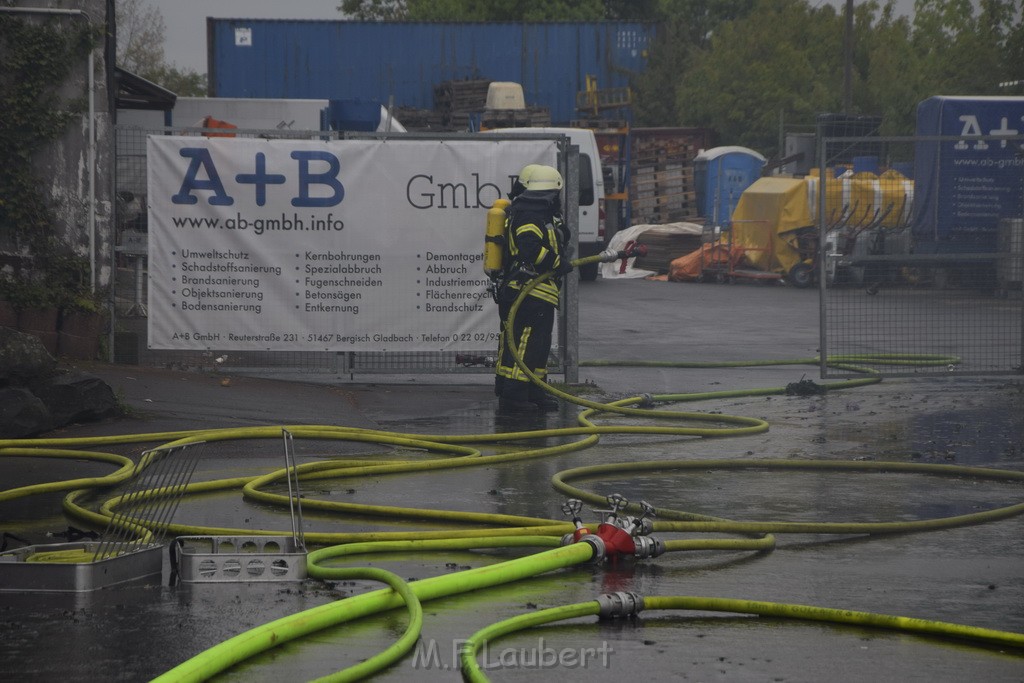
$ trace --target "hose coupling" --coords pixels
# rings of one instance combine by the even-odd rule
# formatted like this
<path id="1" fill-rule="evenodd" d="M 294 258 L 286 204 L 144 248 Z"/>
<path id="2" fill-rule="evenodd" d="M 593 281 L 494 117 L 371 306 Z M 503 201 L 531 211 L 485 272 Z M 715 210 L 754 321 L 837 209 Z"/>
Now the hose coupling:
<path id="1" fill-rule="evenodd" d="M 642 596 L 636 593 L 622 591 L 600 595 L 597 599 L 599 606 L 599 617 L 603 619 L 633 617 L 644 609 L 644 601 Z"/>
<path id="2" fill-rule="evenodd" d="M 599 255 L 599 261 L 605 263 L 610 263 L 615 261 L 621 258 L 620 252 L 609 248 L 602 251 Z"/>
<path id="3" fill-rule="evenodd" d="M 634 557 L 638 559 L 646 559 L 661 556 L 666 550 L 666 545 L 661 539 L 650 536 L 639 536 L 634 538 L 635 548 Z"/>
<path id="4" fill-rule="evenodd" d="M 646 536 L 653 532 L 654 523 L 652 519 L 642 517 L 632 518 L 632 526 L 630 531 L 633 536 Z"/>
<path id="5" fill-rule="evenodd" d="M 649 409 L 654 408 L 656 404 L 654 400 L 653 395 L 649 393 L 645 393 L 640 395 L 640 401 L 638 402 L 638 406 L 644 409 Z"/>
<path id="6" fill-rule="evenodd" d="M 616 250 L 609 248 L 602 251 L 599 255 L 599 261 L 605 263 L 609 263 L 638 256 L 646 256 L 648 252 L 647 245 L 639 244 L 634 241 L 631 241 L 626 244 L 624 249 L 620 250 Z"/>
<path id="7" fill-rule="evenodd" d="M 591 533 L 588 527 L 582 526 L 574 531 L 566 534 L 561 538 L 560 545 L 564 546 L 573 544 L 578 542 Z"/>
<path id="8" fill-rule="evenodd" d="M 596 564 L 604 561 L 606 554 L 606 547 L 603 539 L 596 535 L 592 534 L 588 534 L 580 537 L 578 542 L 588 543 L 593 549 L 593 556 L 590 562 Z"/>
<path id="9" fill-rule="evenodd" d="M 638 243 L 631 244 L 627 244 L 627 257 L 645 257 L 648 253 L 648 249 L 646 245 Z"/>

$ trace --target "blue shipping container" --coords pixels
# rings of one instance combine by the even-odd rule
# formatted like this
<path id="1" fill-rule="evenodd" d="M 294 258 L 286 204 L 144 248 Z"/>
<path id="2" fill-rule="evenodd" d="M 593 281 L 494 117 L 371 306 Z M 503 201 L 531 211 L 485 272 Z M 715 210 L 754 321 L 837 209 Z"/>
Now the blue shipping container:
<path id="1" fill-rule="evenodd" d="M 628 87 L 630 74 L 640 74 L 646 67 L 648 47 L 656 32 L 654 23 L 578 22 L 514 23 L 437 23 L 229 19 L 207 18 L 209 95 L 226 97 L 325 99 L 362 99 L 387 104 L 392 95 L 395 105 L 433 110 L 433 88 L 443 81 L 477 79 L 522 83 L 527 104 L 549 108 L 553 123 L 567 123 L 576 117 L 576 93 L 585 89 L 587 74 L 596 76 L 599 89 Z"/>
<path id="2" fill-rule="evenodd" d="M 999 218 L 1021 216 L 1024 185 L 1024 160 L 1019 136 L 1016 140 L 999 139 L 1024 135 L 1024 97 L 957 97 L 941 96 L 924 99 L 917 108 L 917 136 L 949 136 L 950 140 L 922 140 L 916 144 L 914 169 L 915 191 L 912 231 L 919 251 L 946 253 L 987 252 L 995 250 Z"/>

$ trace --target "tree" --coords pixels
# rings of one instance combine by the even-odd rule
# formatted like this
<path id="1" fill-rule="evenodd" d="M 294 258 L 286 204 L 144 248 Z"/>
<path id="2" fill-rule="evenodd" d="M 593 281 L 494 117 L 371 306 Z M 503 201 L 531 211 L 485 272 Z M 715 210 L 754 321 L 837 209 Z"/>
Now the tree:
<path id="1" fill-rule="evenodd" d="M 401 20 L 407 18 L 407 0 L 343 0 L 342 4 L 337 8 L 345 15 L 357 20 L 388 21 Z"/>
<path id="2" fill-rule="evenodd" d="M 896 16 L 889 5 L 882 9 L 873 25 L 870 16 L 857 15 L 855 32 L 857 76 L 854 92 L 854 102 L 862 112 L 882 116 L 881 135 L 910 135 L 914 133 L 916 121 L 914 115 L 917 103 L 931 94 L 921 56 L 914 48 L 912 21 L 906 16 Z"/>
<path id="3" fill-rule="evenodd" d="M 144 0 L 115 0 L 115 16 L 117 39 L 116 61 L 119 66 L 159 85 L 181 96 L 200 96 L 206 94 L 206 76 L 192 70 L 180 70 L 166 63 L 164 54 L 165 24 L 159 9 L 146 5 Z"/>
<path id="4" fill-rule="evenodd" d="M 724 23 L 710 33 L 710 41 L 701 47 L 699 35 L 689 34 L 694 47 L 686 58 L 669 65 L 683 75 L 678 81 L 673 124 L 714 127 L 725 144 L 743 144 L 772 155 L 778 146 L 778 118 L 781 111 L 787 123 L 814 124 L 817 114 L 841 111 L 843 18 L 829 5 L 811 7 L 806 0 L 759 0 L 752 13 Z M 998 83 L 1020 79 L 1024 72 L 1021 57 L 1024 46 L 1024 26 L 1016 0 L 984 0 L 977 6 L 969 0 L 917 0 L 913 20 L 895 14 L 893 1 L 868 1 L 856 5 L 852 114 L 881 115 L 883 134 L 911 134 L 915 131 L 917 102 L 934 95 L 1007 95 Z M 645 79 L 658 72 L 654 53 Z M 682 43 L 685 34 L 681 31 L 674 40 Z M 650 97 L 641 100 L 652 111 L 650 107 Z"/>
<path id="5" fill-rule="evenodd" d="M 626 0 L 549 0 L 537 3 L 525 3 L 518 0 L 344 0 L 338 8 L 346 15 L 359 20 L 390 21 L 596 21 L 608 18 L 622 18 L 624 13 L 635 15 L 638 10 L 629 5 L 650 6 L 655 0 L 631 3 Z"/>
<path id="6" fill-rule="evenodd" d="M 604 19 L 604 8 L 602 0 L 551 0 L 541 3 L 522 2 L 518 0 L 407 0 L 409 19 L 415 21 L 594 21 Z"/>
<path id="7" fill-rule="evenodd" d="M 777 150 L 779 111 L 786 112 L 786 119 L 812 120 L 818 112 L 836 111 L 841 100 L 842 78 L 841 44 L 843 22 L 830 5 L 812 10 L 803 0 L 759 0 L 751 13 L 739 19 L 722 23 L 712 35 L 708 48 L 696 51 L 678 86 L 676 104 L 678 124 L 716 128 L 725 144 L 745 145 L 769 155 Z"/>
<path id="8" fill-rule="evenodd" d="M 117 38 L 116 60 L 118 65 L 127 70 L 137 74 L 152 71 L 164 65 L 165 24 L 159 9 L 147 6 L 144 0 L 117 0 L 115 7 L 116 32 Z"/>
<path id="9" fill-rule="evenodd" d="M 147 71 L 143 76 L 147 79 L 158 84 L 179 96 L 186 97 L 201 97 L 207 94 L 207 80 L 205 75 L 192 70 L 182 70 L 165 65 L 151 71 Z"/>
<path id="10" fill-rule="evenodd" d="M 651 126 L 674 125 L 680 117 L 676 111 L 677 91 L 680 75 L 687 70 L 695 54 L 709 46 L 712 35 L 723 22 L 737 20 L 749 14 L 754 6 L 754 0 L 720 0 L 714 3 L 703 0 L 657 0 L 653 14 L 645 19 L 659 22 L 657 36 L 649 51 L 647 68 L 634 82 L 633 87 L 636 93 L 635 116 L 637 123 Z"/>
<path id="11" fill-rule="evenodd" d="M 999 93 L 999 83 L 1013 78 L 1014 73 L 1020 74 L 1020 61 L 1011 60 L 1011 47 L 1021 40 L 1022 20 L 1019 3 L 1012 0 L 984 0 L 976 14 L 973 4 L 967 0 L 916 0 L 915 5 L 913 44 L 921 58 L 933 94 L 985 95 Z"/>

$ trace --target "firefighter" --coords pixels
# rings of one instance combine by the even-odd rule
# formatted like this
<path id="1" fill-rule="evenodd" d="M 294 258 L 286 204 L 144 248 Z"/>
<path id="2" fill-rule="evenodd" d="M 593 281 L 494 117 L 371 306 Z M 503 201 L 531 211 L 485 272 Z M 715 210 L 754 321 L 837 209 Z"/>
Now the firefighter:
<path id="1" fill-rule="evenodd" d="M 521 171 L 519 179 L 510 196 L 511 204 L 508 208 L 507 242 L 502 283 L 498 296 L 500 323 L 499 359 L 496 368 L 495 391 L 499 399 L 498 410 L 502 413 L 550 412 L 558 409 L 558 402 L 537 385 L 517 366 L 506 335 L 511 307 L 522 290 L 532 279 L 549 272 L 553 273 L 551 278 L 534 288 L 520 305 L 513 324 L 515 351 L 540 379 L 546 379 L 556 309 L 559 304 L 560 279 L 572 269 L 566 250 L 569 235 L 560 215 L 563 180 L 558 170 L 550 166 L 530 165 Z"/>

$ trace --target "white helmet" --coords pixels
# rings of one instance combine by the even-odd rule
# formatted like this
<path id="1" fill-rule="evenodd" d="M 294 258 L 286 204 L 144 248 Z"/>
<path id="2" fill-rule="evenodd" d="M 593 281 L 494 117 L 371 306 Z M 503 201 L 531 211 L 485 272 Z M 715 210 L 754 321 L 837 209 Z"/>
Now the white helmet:
<path id="1" fill-rule="evenodd" d="M 540 166 L 536 164 L 528 164 L 520 170 L 513 184 L 512 190 L 509 196 L 513 198 L 526 190 L 526 184 L 532 175 L 534 170 Z"/>
<path id="2" fill-rule="evenodd" d="M 527 191 L 561 190 L 563 186 L 563 180 L 561 175 L 558 170 L 550 166 L 538 165 L 534 165 L 527 178 L 521 181 Z"/>
<path id="3" fill-rule="evenodd" d="M 536 169 L 541 167 L 537 164 L 528 164 L 520 170 L 517 177 L 517 181 L 521 184 L 525 186 Z"/>

